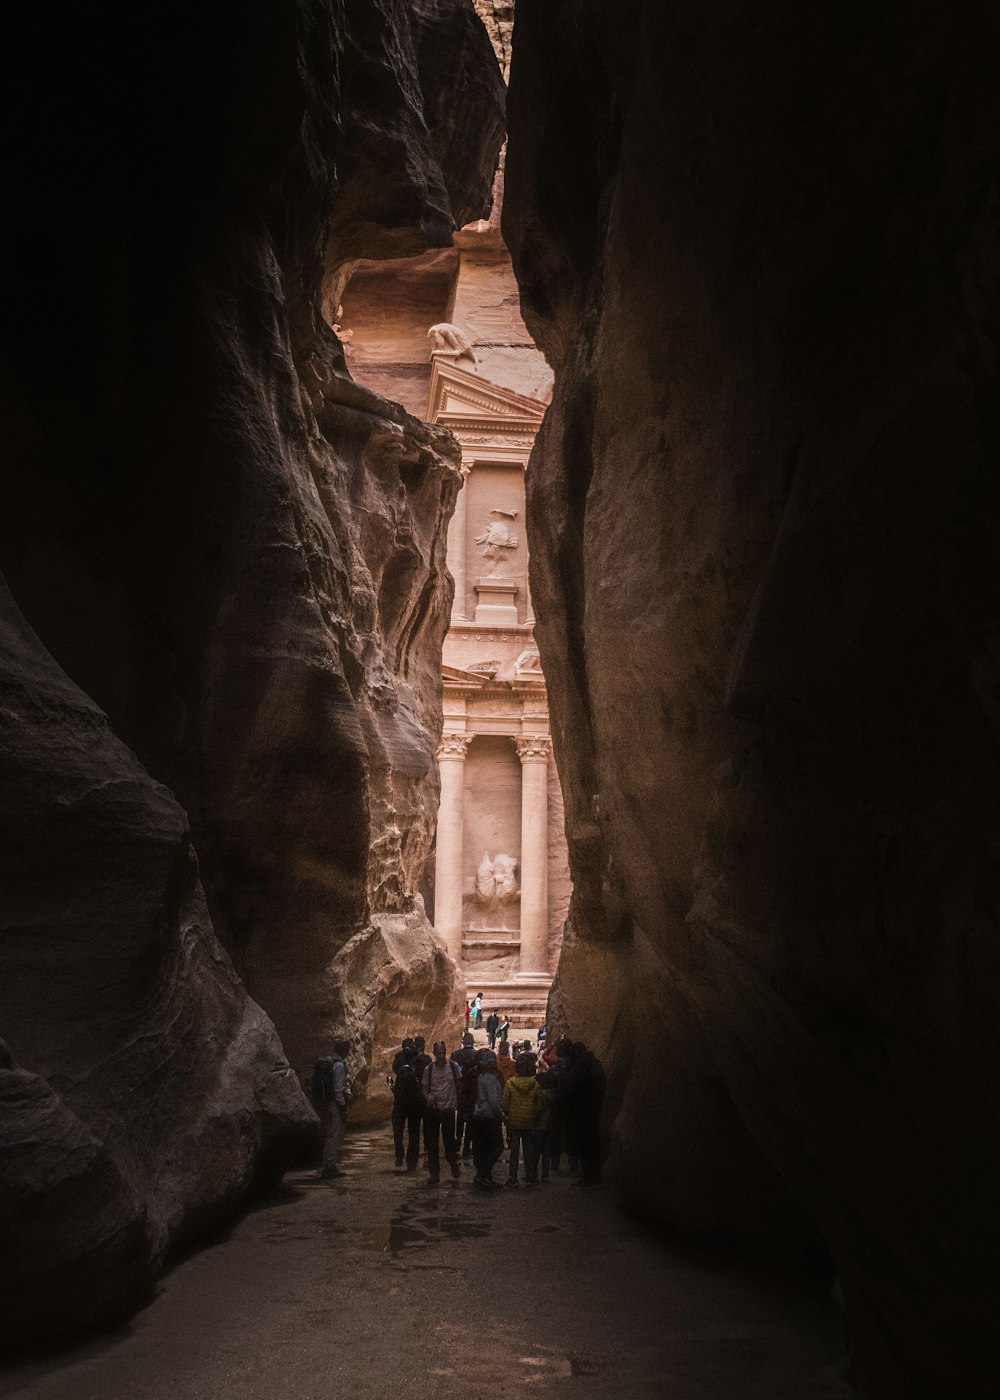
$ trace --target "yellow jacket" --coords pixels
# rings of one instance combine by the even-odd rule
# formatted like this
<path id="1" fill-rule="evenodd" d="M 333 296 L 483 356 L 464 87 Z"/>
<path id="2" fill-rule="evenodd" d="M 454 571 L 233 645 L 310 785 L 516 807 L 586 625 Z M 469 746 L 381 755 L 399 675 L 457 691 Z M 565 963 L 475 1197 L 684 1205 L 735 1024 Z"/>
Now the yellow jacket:
<path id="1" fill-rule="evenodd" d="M 507 1117 L 509 1127 L 519 1130 L 529 1130 L 536 1127 L 542 1106 L 542 1091 L 534 1076 L 526 1077 L 514 1076 L 505 1083 L 503 1094 L 503 1107 Z"/>

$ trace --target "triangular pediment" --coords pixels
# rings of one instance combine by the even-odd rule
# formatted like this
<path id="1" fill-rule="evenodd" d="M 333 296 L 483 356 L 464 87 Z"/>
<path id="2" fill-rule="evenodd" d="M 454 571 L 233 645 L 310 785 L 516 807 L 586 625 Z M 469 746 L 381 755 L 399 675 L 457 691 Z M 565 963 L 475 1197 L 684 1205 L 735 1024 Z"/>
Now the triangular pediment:
<path id="1" fill-rule="evenodd" d="M 473 671 L 448 665 L 442 665 L 442 681 L 450 688 L 464 688 L 472 690 L 479 690 L 491 680 L 492 672 L 487 675 Z"/>
<path id="2" fill-rule="evenodd" d="M 546 406 L 529 397 L 495 384 L 472 372 L 461 367 L 448 357 L 437 355 L 432 358 L 428 405 L 427 422 L 446 424 L 453 418 L 482 420 L 484 425 L 490 422 L 516 423 L 530 429 L 537 428 L 544 416 Z"/>

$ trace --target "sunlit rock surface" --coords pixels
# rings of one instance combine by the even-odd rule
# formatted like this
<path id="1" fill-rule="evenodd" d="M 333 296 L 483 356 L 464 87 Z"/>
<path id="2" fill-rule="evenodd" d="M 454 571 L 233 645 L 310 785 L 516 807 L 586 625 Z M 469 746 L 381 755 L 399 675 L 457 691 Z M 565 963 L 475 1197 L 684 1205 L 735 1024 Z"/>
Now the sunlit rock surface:
<path id="1" fill-rule="evenodd" d="M 851 11 L 827 3 L 769 16 L 754 6 L 519 0 L 514 36 L 504 228 L 520 280 L 525 318 L 556 366 L 555 396 L 528 473 L 533 588 L 566 804 L 576 903 L 554 1005 L 566 1026 L 610 1055 L 615 1174 L 647 1209 L 681 1229 L 785 1251 L 808 1248 L 811 1229 L 829 1241 L 843 1287 L 859 1376 L 875 1397 L 994 1396 L 1000 1384 L 994 1317 L 1000 1236 L 996 1213 L 998 932 L 996 339 L 998 98 L 995 19 L 973 6 L 961 28 L 919 5 Z"/>
<path id="2" fill-rule="evenodd" d="M 357 257 L 401 256 L 448 243 L 453 229 L 487 213 L 503 122 L 503 79 L 471 0 L 300 0 L 253 8 L 225 2 L 200 14 L 173 12 L 152 32 L 114 5 L 27 33 L 10 96 L 27 113 L 8 174 L 19 221 L 5 256 L 17 273 L 4 318 L 4 501 L 0 516 L 0 559 L 17 602 L 54 662 L 86 694 L 75 701 L 107 737 L 87 769 L 101 802 L 124 801 L 116 786 L 122 763 L 136 774 L 121 825 L 160 880 L 110 870 L 98 891 L 84 848 L 51 872 L 43 838 L 23 856 L 39 885 L 18 916 L 18 979 L 102 985 L 91 1013 L 93 1044 L 158 1044 L 159 1001 L 137 996 L 133 978 L 172 981 L 171 966 L 199 955 L 214 968 L 205 988 L 177 980 L 163 1051 L 191 1075 L 189 1105 L 155 1104 L 156 1078 L 95 1077 L 85 1115 L 57 1082 L 50 1104 L 44 1047 L 72 1044 L 74 1006 L 39 994 L 33 1018 L 0 1019 L 17 1100 L 36 1098 L 74 1161 L 44 1166 L 70 1205 L 92 1215 L 95 1249 L 119 1223 L 100 1268 L 108 1299 L 76 1277 L 55 1326 L 106 1314 L 136 1279 L 147 1279 L 168 1240 L 194 1232 L 268 1164 L 266 1121 L 287 1144 L 312 1117 L 291 1086 L 275 1101 L 270 1064 L 285 1066 L 272 1033 L 214 948 L 212 926 L 251 993 L 274 1021 L 297 1075 L 344 1030 L 352 1041 L 351 1069 L 362 1091 L 382 1033 L 396 1039 L 411 1009 L 430 1018 L 424 1029 L 458 1031 L 462 990 L 413 893 L 433 840 L 441 644 L 450 607 L 444 536 L 459 481 L 455 443 L 350 380 L 334 326 L 339 290 Z M 39 1282 L 66 1262 L 66 1239 L 42 1217 L 18 1241 Z M 29 936 L 56 889 L 72 937 L 55 949 Z M 123 1167 L 105 1140 L 128 1116 L 142 1170 Z M 217 1105 L 217 1075 L 240 1080 L 240 1098 Z M 27 792 L 32 755 L 15 751 L 11 762 Z M 367 989 L 349 983 L 350 963 L 360 945 Z M 130 879 L 155 938 L 135 922 Z M 208 903 L 197 894 L 188 828 Z M 54 747 L 70 742 L 49 714 Z"/>

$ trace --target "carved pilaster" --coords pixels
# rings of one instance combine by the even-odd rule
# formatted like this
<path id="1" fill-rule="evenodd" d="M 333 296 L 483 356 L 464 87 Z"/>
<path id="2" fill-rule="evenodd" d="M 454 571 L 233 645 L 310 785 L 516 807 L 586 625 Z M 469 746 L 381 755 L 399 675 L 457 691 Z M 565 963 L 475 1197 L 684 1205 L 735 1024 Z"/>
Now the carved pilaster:
<path id="1" fill-rule="evenodd" d="M 520 736 L 515 741 L 522 767 L 521 870 L 521 944 L 520 973 L 527 975 L 537 975 L 547 970 L 548 914 L 548 812 L 547 808 L 548 760 L 551 753 L 551 737 L 543 735 Z"/>
<path id="2" fill-rule="evenodd" d="M 435 926 L 443 938 L 452 957 L 460 963 L 462 958 L 463 870 L 463 812 L 465 772 L 464 761 L 473 736 L 462 733 L 445 733 L 437 750 L 437 756 L 440 764 L 441 794 L 437 825 L 435 880 Z"/>

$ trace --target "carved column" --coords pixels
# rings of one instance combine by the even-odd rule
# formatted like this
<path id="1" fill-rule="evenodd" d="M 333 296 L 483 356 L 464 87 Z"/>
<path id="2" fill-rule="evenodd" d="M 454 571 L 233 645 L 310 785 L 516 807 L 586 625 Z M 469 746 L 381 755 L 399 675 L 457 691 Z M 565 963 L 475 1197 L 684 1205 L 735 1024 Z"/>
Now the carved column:
<path id="1" fill-rule="evenodd" d="M 467 543 L 467 484 L 469 468 L 462 466 L 463 484 L 457 498 L 455 509 L 449 529 L 447 548 L 447 564 L 454 581 L 454 599 L 452 609 L 452 619 L 462 621 L 468 620 L 467 571 L 466 565 Z"/>
<path id="2" fill-rule="evenodd" d="M 548 761 L 551 751 L 551 739 L 546 736 L 531 736 L 515 740 L 522 767 L 520 974 L 525 975 L 546 974 L 548 969 Z"/>
<path id="3" fill-rule="evenodd" d="M 435 927 L 445 941 L 449 954 L 460 964 L 462 960 L 463 899 L 464 761 L 472 736 L 464 734 L 445 734 L 437 751 L 441 788 L 437 828 L 435 874 Z"/>

